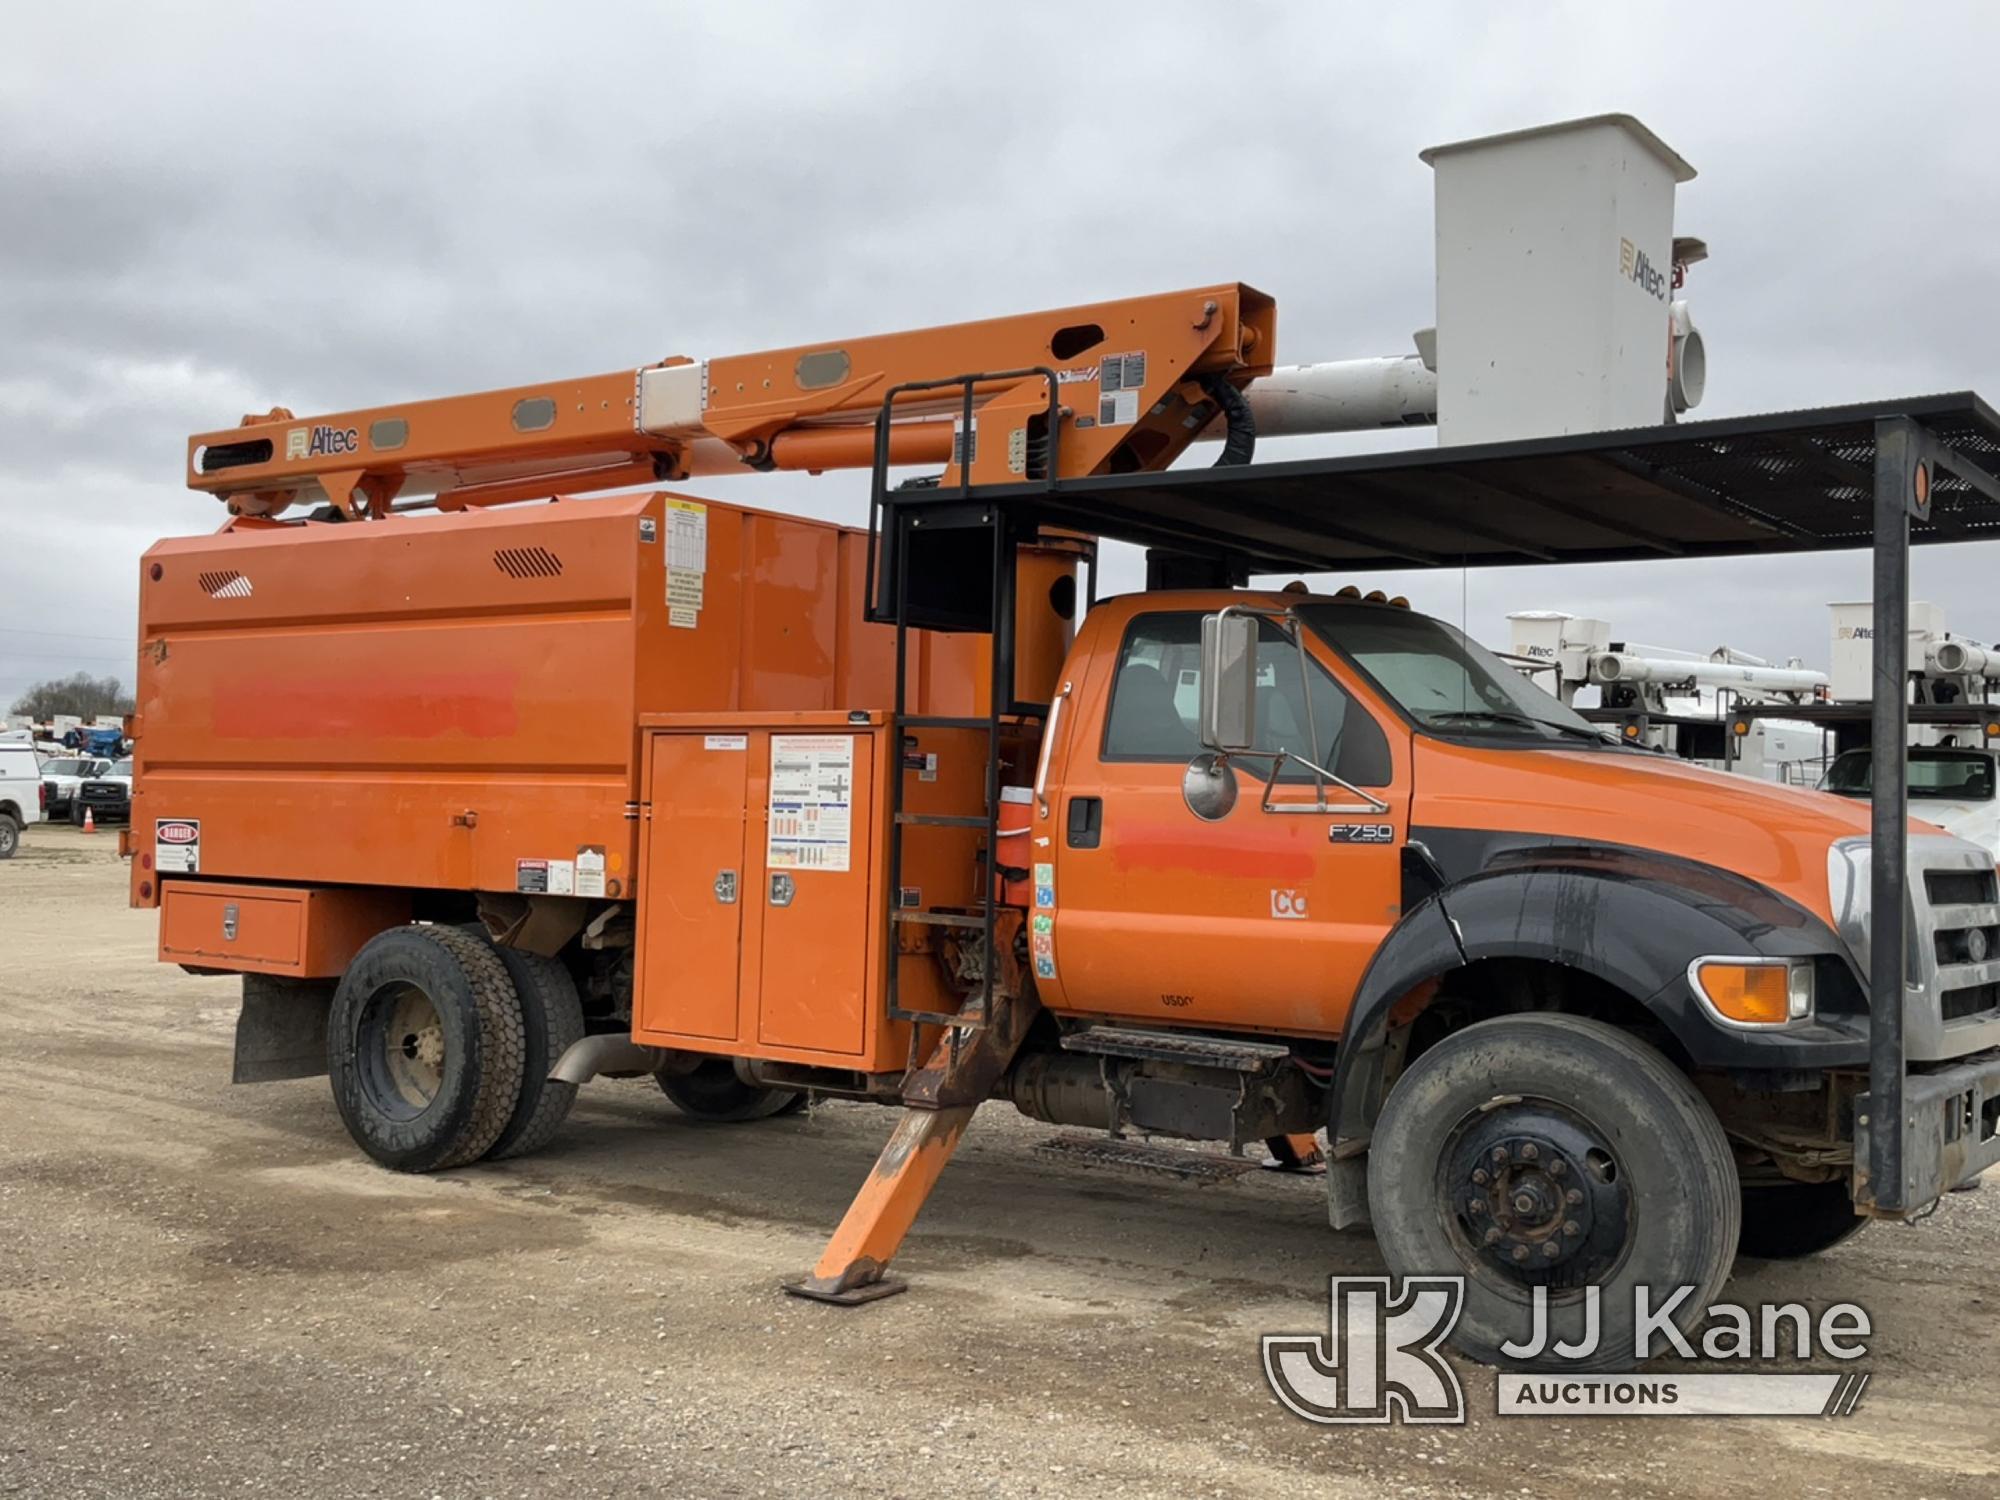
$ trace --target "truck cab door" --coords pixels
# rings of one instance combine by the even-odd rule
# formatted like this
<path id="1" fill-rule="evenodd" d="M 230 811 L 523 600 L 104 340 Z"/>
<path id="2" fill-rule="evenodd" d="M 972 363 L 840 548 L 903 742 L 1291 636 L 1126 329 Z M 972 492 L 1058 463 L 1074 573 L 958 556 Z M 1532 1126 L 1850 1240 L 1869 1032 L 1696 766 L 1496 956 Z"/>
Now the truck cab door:
<path id="1" fill-rule="evenodd" d="M 1116 647 L 1094 656 L 1054 750 L 1031 925 L 1038 985 L 1054 1008 L 1163 1024 L 1338 1036 L 1367 964 L 1401 914 L 1401 848 L 1408 835 L 1412 762 L 1409 731 L 1344 664 L 1305 633 L 1308 656 L 1303 684 L 1295 644 L 1269 621 L 1260 630 L 1256 703 L 1259 749 L 1286 748 L 1309 760 L 1306 693 L 1324 767 L 1386 805 L 1379 813 L 1263 811 L 1267 759 L 1232 761 L 1240 792 L 1234 809 L 1214 822 L 1196 816 L 1182 794 L 1187 763 L 1199 753 L 1200 611 L 1176 610 L 1134 614 Z M 1312 803 L 1314 779 L 1301 767 L 1284 770 L 1273 803 Z M 1329 804 L 1358 800 L 1330 783 Z"/>

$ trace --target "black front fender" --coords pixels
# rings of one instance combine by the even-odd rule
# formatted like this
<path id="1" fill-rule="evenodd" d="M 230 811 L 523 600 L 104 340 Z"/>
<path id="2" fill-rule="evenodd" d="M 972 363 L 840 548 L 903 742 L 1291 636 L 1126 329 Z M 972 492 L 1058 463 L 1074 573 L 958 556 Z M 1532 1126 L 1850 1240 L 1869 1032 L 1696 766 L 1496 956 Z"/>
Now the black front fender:
<path id="1" fill-rule="evenodd" d="M 1339 1138 L 1363 1138 L 1380 1104 L 1390 1009 L 1415 987 L 1468 964 L 1510 957 L 1554 964 L 1594 976 L 1646 1007 L 1697 1067 L 1772 1071 L 1866 1065 L 1865 1015 L 1836 1008 L 1852 977 L 1852 960 L 1837 935 L 1812 913 L 1762 886 L 1714 867 L 1639 850 L 1520 836 L 1484 836 L 1481 847 L 1465 847 L 1464 835 L 1423 835 L 1442 888 L 1412 907 L 1374 957 L 1350 1011 L 1336 1063 L 1332 1116 Z M 1696 999 L 1686 976 L 1691 960 L 1711 953 L 1813 958 L 1829 982 L 1819 1016 L 1811 1023 L 1780 1031 L 1744 1031 L 1717 1023 Z"/>

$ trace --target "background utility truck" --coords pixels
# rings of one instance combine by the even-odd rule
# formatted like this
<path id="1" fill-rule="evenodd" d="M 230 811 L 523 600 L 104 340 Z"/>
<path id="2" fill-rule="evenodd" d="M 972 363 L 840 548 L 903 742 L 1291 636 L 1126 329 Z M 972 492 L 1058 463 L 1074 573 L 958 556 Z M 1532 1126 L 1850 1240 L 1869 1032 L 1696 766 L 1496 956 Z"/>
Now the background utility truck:
<path id="1" fill-rule="evenodd" d="M 160 542 L 143 559 L 132 900 L 160 910 L 160 957 L 196 971 L 244 974 L 238 1079 L 330 1074 L 342 1117 L 366 1153 L 406 1171 L 457 1166 L 539 1145 L 593 1072 L 653 1073 L 682 1109 L 717 1122 L 770 1118 L 815 1092 L 901 1105 L 900 1124 L 799 1294 L 850 1303 L 898 1289 L 885 1269 L 980 1102 L 998 1098 L 1043 1121 L 1235 1142 L 1327 1129 L 1335 1224 L 1371 1220 L 1392 1270 L 1469 1279 L 1457 1344 L 1487 1361 L 1527 1329 L 1532 1289 L 1554 1290 L 1553 1327 L 1574 1330 L 1586 1287 L 1604 1287 L 1605 1356 L 1618 1359 L 1636 1284 L 1718 1291 L 1737 1253 L 1811 1254 L 1881 1213 L 1910 1213 L 2000 1154 L 2000 976 L 1977 947 L 2000 930 L 1992 856 L 1941 834 L 1909 837 L 1912 970 L 1905 1041 L 1911 1069 L 1965 1086 L 1963 1130 L 1904 1142 L 1916 1202 L 1867 1174 L 1869 820 L 1855 804 L 1700 771 L 1609 739 L 1452 628 L 1388 601 L 1241 588 L 1249 572 L 1377 564 L 1456 522 L 1437 454 L 1367 472 L 1250 465 L 1256 385 L 1276 351 L 1273 302 L 1234 284 L 1039 314 L 306 419 L 278 412 L 190 441 L 188 480 L 230 506 L 221 534 Z M 873 470 L 876 525 L 865 535 L 657 491 L 584 501 L 567 492 L 739 463 Z M 1085 534 L 1152 544 L 1146 592 L 1092 602 Z M 1596 459 L 1499 448 L 1471 449 L 1533 500 Z M 1223 468 L 1160 474 L 1211 423 L 1224 431 Z M 1614 530 L 1625 506 L 1589 469 L 1579 506 Z M 940 465 L 934 486 L 889 489 L 891 463 Z M 1652 492 L 1638 497 L 1649 527 L 1682 525 Z M 1587 148 L 1652 151 L 1619 127 Z M 1356 496 L 1412 479 L 1372 516 Z M 1707 546 L 1757 545 L 1716 519 Z"/>

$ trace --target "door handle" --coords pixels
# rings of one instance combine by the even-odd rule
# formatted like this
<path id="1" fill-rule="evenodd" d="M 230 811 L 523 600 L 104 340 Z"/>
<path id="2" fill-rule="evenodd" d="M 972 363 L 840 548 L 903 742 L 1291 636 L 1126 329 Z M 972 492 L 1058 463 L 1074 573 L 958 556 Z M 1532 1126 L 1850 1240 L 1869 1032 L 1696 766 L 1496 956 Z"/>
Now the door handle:
<path id="1" fill-rule="evenodd" d="M 1068 802 L 1066 843 L 1071 848 L 1087 849 L 1100 847 L 1103 819 L 1103 804 L 1101 798 L 1093 796 L 1072 796 Z"/>
<path id="2" fill-rule="evenodd" d="M 795 893 L 795 882 L 790 874 L 780 872 L 770 875 L 769 898 L 770 904 L 775 907 L 787 907 L 792 903 Z"/>

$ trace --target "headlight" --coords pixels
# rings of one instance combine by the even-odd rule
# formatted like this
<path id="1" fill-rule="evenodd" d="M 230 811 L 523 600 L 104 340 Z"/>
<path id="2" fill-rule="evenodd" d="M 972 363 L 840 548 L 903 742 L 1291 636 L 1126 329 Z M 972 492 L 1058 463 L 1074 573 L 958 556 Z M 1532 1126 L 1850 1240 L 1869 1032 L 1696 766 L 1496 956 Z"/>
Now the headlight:
<path id="1" fill-rule="evenodd" d="M 1696 958 L 1687 969 L 1691 988 L 1716 1020 L 1727 1026 L 1759 1029 L 1779 1027 L 1810 1017 L 1813 1011 L 1813 969 L 1811 959 L 1775 959 L 1727 955 Z"/>

